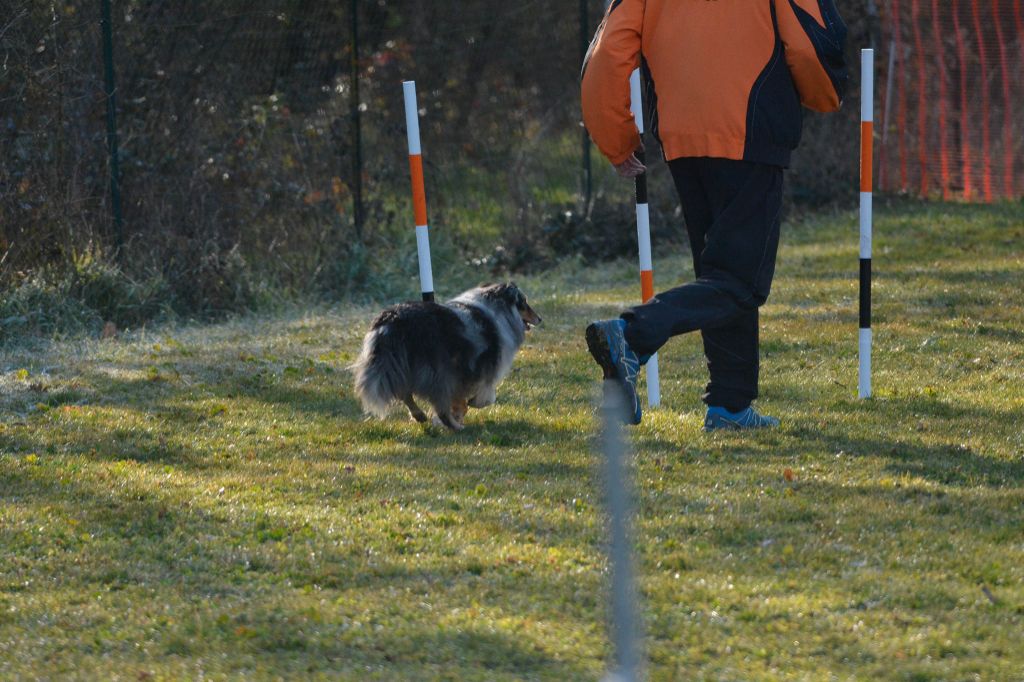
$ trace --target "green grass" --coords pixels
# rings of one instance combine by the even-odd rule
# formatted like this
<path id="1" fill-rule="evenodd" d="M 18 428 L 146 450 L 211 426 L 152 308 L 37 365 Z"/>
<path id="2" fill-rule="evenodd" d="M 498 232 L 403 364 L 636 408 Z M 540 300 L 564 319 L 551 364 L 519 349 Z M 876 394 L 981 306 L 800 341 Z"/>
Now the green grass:
<path id="1" fill-rule="evenodd" d="M 591 318 L 611 315 L 638 295 L 631 262 L 585 270 L 569 263 L 555 273 L 519 280 L 547 322 L 531 336 L 493 408 L 469 414 L 467 430 L 455 436 L 399 419 L 364 421 L 344 368 L 353 358 L 374 309 L 341 307 L 219 324 L 146 330 L 117 341 L 64 341 L 6 350 L 0 365 L 0 679 L 97 679 L 596 680 L 611 655 L 604 626 L 606 569 L 598 460 L 594 453 L 596 372 L 583 348 L 581 330 Z M 856 400 L 856 215 L 846 212 L 786 224 L 774 294 L 763 310 L 762 409 L 783 419 L 781 430 L 749 435 L 699 433 L 704 368 L 698 337 L 674 339 L 662 352 L 663 407 L 631 431 L 640 499 L 637 538 L 651 680 L 790 679 L 1024 680 L 1024 296 L 1024 210 L 1019 204 L 993 207 L 880 203 L 876 237 L 876 399 Z M 655 278 L 662 286 L 690 275 L 685 256 L 658 253 Z"/>

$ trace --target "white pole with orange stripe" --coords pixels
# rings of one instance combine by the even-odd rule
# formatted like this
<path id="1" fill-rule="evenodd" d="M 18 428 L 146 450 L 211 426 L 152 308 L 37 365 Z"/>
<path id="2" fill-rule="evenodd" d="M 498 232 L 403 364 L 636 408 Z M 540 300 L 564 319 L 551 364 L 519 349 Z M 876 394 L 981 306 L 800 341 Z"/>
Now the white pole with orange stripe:
<path id="1" fill-rule="evenodd" d="M 654 296 L 653 281 L 653 270 L 646 174 L 642 174 L 635 179 L 637 228 L 642 301 L 644 304 Z M 641 137 L 645 133 L 639 68 L 631 74 L 630 82 L 631 100 L 631 109 Z M 657 354 L 653 354 L 646 365 L 648 397 L 649 407 L 658 407 L 660 403 L 660 386 Z M 644 153 L 638 150 L 637 155 L 641 163 L 645 162 Z"/>
<path id="2" fill-rule="evenodd" d="M 860 272 L 859 395 L 860 399 L 871 398 L 871 375 L 872 332 L 871 325 L 871 298 L 873 186 L 873 121 L 874 99 L 874 50 L 862 49 L 861 54 L 862 95 L 861 101 L 860 236 Z"/>
<path id="3" fill-rule="evenodd" d="M 427 216 L 423 166 L 422 161 L 415 81 L 404 81 L 403 85 L 409 154 L 414 216 L 422 297 L 424 301 L 434 301 L 434 296 Z"/>

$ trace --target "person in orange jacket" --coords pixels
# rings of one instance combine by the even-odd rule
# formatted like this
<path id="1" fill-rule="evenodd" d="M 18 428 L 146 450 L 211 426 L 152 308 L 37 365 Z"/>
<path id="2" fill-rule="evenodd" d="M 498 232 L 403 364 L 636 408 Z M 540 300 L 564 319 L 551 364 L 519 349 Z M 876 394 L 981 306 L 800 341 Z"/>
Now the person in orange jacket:
<path id="1" fill-rule="evenodd" d="M 638 369 L 672 336 L 700 329 L 710 377 L 703 399 L 707 406 L 704 429 L 773 427 L 779 420 L 758 413 L 751 404 L 758 394 L 759 358 L 759 307 L 767 300 L 774 271 L 779 236 L 783 172 L 800 140 L 803 106 L 823 113 L 839 109 L 848 78 L 844 55 L 846 28 L 831 0 L 612 0 L 590 47 L 583 67 L 582 104 L 584 123 L 595 143 L 623 177 L 636 177 L 646 169 L 635 153 L 643 147 L 630 110 L 629 76 L 635 68 L 641 68 L 652 130 L 661 147 L 679 195 L 692 252 L 696 280 L 655 295 L 648 303 L 628 309 L 617 319 L 592 322 L 585 331 L 588 348 L 608 379 L 617 383 L 626 397 L 629 423 L 639 423 L 643 415 L 635 387 Z"/>

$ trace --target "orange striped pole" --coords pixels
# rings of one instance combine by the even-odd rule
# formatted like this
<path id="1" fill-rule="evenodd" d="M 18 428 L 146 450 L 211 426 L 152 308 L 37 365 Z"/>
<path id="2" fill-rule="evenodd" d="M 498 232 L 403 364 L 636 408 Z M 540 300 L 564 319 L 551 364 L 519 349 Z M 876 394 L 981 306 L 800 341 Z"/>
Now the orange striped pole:
<path id="1" fill-rule="evenodd" d="M 637 228 L 642 302 L 645 303 L 654 296 L 653 279 L 653 261 L 652 256 L 646 174 L 642 174 L 635 179 Z M 630 78 L 631 108 L 641 139 L 645 131 L 639 68 L 632 73 Z M 646 364 L 648 403 L 650 407 L 658 407 L 660 403 L 660 387 L 658 357 L 654 353 Z M 645 162 L 643 151 L 638 151 L 637 156 L 641 162 Z"/>
<path id="2" fill-rule="evenodd" d="M 415 85 L 415 81 L 404 81 L 403 85 L 412 191 L 413 207 L 417 246 L 422 297 L 424 301 L 434 301 L 434 292 L 430 252 L 425 190 L 418 117 L 418 110 Z"/>
<path id="3" fill-rule="evenodd" d="M 871 362 L 872 340 L 871 317 L 872 213 L 873 195 L 873 121 L 874 99 L 874 50 L 865 48 L 861 53 L 861 72 L 862 82 L 861 107 L 860 224 L 860 292 L 859 375 L 859 398 L 871 398 Z"/>

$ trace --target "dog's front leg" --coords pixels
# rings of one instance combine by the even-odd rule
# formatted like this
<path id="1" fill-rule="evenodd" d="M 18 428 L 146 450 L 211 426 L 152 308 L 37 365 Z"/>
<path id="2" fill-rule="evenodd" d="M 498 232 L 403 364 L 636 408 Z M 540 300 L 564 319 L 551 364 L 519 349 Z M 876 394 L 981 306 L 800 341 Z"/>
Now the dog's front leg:
<path id="1" fill-rule="evenodd" d="M 493 405 L 496 401 L 496 389 L 493 385 L 482 389 L 468 402 L 469 406 L 479 409 Z"/>
<path id="2" fill-rule="evenodd" d="M 463 424 L 455 419 L 451 414 L 438 414 L 433 417 L 432 422 L 435 426 L 442 426 L 454 431 L 460 431 L 465 428 Z"/>
<path id="3" fill-rule="evenodd" d="M 451 414 L 454 422 L 460 426 L 464 425 L 464 420 L 468 410 L 468 405 L 466 399 L 457 399 L 453 401 L 451 409 Z"/>

